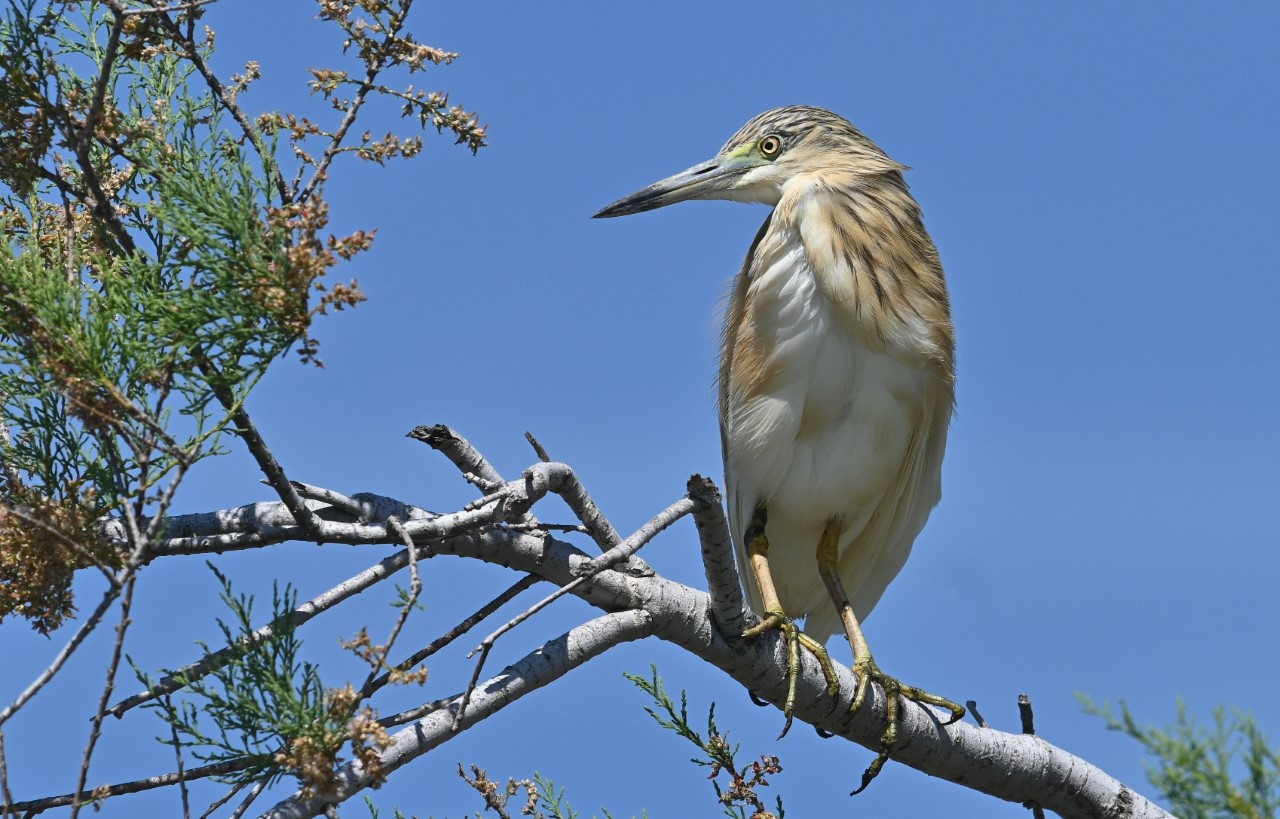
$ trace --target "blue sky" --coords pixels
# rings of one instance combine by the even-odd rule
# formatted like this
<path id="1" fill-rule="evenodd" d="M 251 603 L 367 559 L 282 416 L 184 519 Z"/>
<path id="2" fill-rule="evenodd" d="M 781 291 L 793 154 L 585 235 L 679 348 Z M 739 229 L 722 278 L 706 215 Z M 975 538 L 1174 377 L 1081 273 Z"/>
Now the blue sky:
<path id="1" fill-rule="evenodd" d="M 619 529 L 629 533 L 681 494 L 690 472 L 721 475 L 713 393 L 719 304 L 766 210 L 733 203 L 690 203 L 622 220 L 590 221 L 599 206 L 711 155 L 749 116 L 778 105 L 806 102 L 841 112 L 903 164 L 948 273 L 959 340 L 959 403 L 944 473 L 944 495 L 908 564 L 867 623 L 867 637 L 886 671 L 959 700 L 974 699 L 993 726 L 1017 731 L 1016 694 L 1031 694 L 1041 735 L 1147 792 L 1138 746 L 1080 711 L 1073 692 L 1127 700 L 1141 720 L 1170 722 L 1179 695 L 1202 717 L 1219 703 L 1249 709 L 1280 744 L 1275 611 L 1280 574 L 1277 504 L 1280 272 L 1275 253 L 1280 12 L 1273 4 L 769 3 L 422 5 L 411 19 L 422 41 L 463 54 L 418 82 L 482 113 L 493 143 L 476 157 L 437 138 L 419 160 L 382 169 L 340 164 L 328 189 L 337 228 L 379 228 L 375 249 L 342 272 L 359 278 L 371 301 L 319 326 L 324 371 L 282 362 L 248 407 L 292 477 L 344 491 L 377 491 L 436 509 L 453 508 L 471 496 L 449 465 L 403 434 L 418 423 L 450 423 L 513 476 L 532 461 L 524 430 L 576 469 Z M 779 743 L 780 713 L 754 708 L 736 683 L 653 639 L 617 649 L 402 771 L 374 800 L 422 816 L 459 816 L 481 807 L 453 772 L 457 762 L 484 766 L 494 778 L 543 772 L 565 786 L 579 810 L 660 816 L 716 816 L 711 789 L 678 739 L 650 724 L 641 697 L 620 675 L 656 663 L 672 689 L 689 688 L 696 713 L 714 699 L 719 720 L 749 755 L 778 754 L 786 770 L 772 780 L 792 816 L 1025 816 L 1025 811 L 892 764 L 866 794 L 847 798 L 872 752 L 798 728 Z M 323 108 L 302 98 L 307 65 L 338 66 L 334 39 L 307 3 L 220 1 L 209 12 L 225 74 L 257 58 L 266 76 L 242 101 L 249 110 Z M 5 733 L 18 798 L 71 789 L 110 639 L 105 631 Z M 215 640 L 216 584 L 200 560 L 162 562 L 143 573 L 131 653 L 146 668 L 177 665 L 196 657 L 194 639 Z M 243 590 L 268 596 L 275 577 L 312 596 L 382 556 L 382 550 L 289 546 L 217 559 Z M 499 570 L 440 558 L 425 566 L 426 609 L 400 645 L 422 645 L 514 580 Z M 114 781 L 171 770 L 154 717 L 138 713 L 110 728 L 90 782 Z M 389 588 L 305 631 L 331 685 L 362 675 L 334 646 L 366 622 L 377 635 L 390 627 Z M 184 512 L 268 498 L 246 456 L 205 464 L 178 501 Z M 592 614 L 569 599 L 512 632 L 490 660 L 494 670 Z M 18 690 L 58 647 L 13 624 L 0 631 L 6 693 Z M 643 554 L 664 575 L 702 586 L 692 523 L 662 535 Z M 433 659 L 426 689 L 398 692 L 383 711 L 454 693 L 471 671 L 461 657 L 461 651 Z M 102 816 L 177 815 L 177 794 L 107 802 Z"/>

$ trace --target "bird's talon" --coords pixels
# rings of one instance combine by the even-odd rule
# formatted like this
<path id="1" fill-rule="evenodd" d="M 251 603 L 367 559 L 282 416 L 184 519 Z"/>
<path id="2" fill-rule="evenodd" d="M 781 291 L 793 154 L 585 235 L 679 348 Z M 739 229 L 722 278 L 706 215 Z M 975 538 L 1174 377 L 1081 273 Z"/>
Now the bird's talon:
<path id="1" fill-rule="evenodd" d="M 824 646 L 816 640 L 803 633 L 790 617 L 779 610 L 767 612 L 766 617 L 759 623 L 743 632 L 742 637 L 746 639 L 754 638 L 770 630 L 781 631 L 787 646 L 788 667 L 787 674 L 787 695 L 783 705 L 785 720 L 784 727 L 778 738 L 783 738 L 793 725 L 793 712 L 801 665 L 800 647 L 804 646 L 816 657 L 823 671 L 829 695 L 833 697 L 839 693 L 839 682 L 832 663 Z"/>
<path id="2" fill-rule="evenodd" d="M 871 657 L 855 660 L 854 669 L 858 682 L 855 697 L 850 707 L 850 712 L 857 712 L 865 702 L 866 693 L 872 681 L 879 685 L 885 697 L 886 724 L 880 739 L 880 749 L 876 758 L 864 773 L 860 786 L 850 794 L 855 795 L 863 791 L 883 768 L 898 737 L 898 729 L 901 713 L 900 697 L 919 703 L 943 708 L 951 712 L 951 718 L 943 725 L 949 725 L 963 718 L 966 712 L 963 706 L 942 697 L 912 686 L 903 685 L 899 680 L 882 672 Z"/>

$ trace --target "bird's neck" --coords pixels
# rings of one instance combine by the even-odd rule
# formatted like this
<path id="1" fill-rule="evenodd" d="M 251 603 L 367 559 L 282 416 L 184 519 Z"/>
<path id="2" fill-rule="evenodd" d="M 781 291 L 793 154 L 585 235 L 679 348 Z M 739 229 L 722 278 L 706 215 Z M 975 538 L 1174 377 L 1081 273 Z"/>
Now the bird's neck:
<path id="1" fill-rule="evenodd" d="M 945 280 L 936 248 L 924 227 L 920 209 L 897 171 L 872 177 L 838 178 L 798 178 L 786 184 L 758 252 L 771 252 L 770 244 L 793 244 L 798 237 L 820 293 L 832 304 L 841 323 L 871 346 L 931 369 L 950 382 L 954 376 L 954 335 Z"/>

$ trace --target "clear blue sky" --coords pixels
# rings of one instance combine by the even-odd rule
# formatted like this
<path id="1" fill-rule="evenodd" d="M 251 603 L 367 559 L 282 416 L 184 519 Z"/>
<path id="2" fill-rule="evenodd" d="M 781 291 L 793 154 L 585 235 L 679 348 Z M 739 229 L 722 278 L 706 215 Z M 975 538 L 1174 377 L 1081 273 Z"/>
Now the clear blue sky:
<path id="1" fill-rule="evenodd" d="M 975 699 L 993 726 L 1017 731 L 1016 694 L 1031 694 L 1041 735 L 1146 792 L 1138 746 L 1081 713 L 1073 692 L 1127 700 L 1143 721 L 1170 722 L 1179 696 L 1205 718 L 1218 703 L 1251 709 L 1280 744 L 1275 611 L 1280 565 L 1277 533 L 1280 268 L 1275 251 L 1280 10 L 1272 3 L 1025 4 L 653 3 L 623 7 L 592 4 L 422 4 L 411 19 L 422 41 L 463 54 L 418 84 L 447 90 L 489 123 L 492 146 L 477 156 L 432 138 L 422 159 L 381 170 L 340 165 L 329 188 L 337 227 L 379 229 L 375 250 L 344 271 L 359 278 L 371 301 L 318 327 L 326 370 L 283 363 L 254 395 L 249 408 L 293 477 L 348 492 L 371 490 L 443 510 L 471 497 L 450 466 L 403 434 L 415 424 L 445 422 L 465 433 L 510 476 L 534 460 L 521 435 L 532 430 L 555 457 L 573 465 L 620 530 L 631 531 L 679 495 L 690 472 L 721 475 L 713 395 L 718 304 L 766 210 L 732 203 L 693 203 L 605 223 L 587 217 L 619 196 L 710 156 L 748 117 L 778 104 L 815 103 L 846 115 L 903 164 L 944 259 L 959 337 L 959 407 L 945 469 L 944 495 L 907 566 L 868 622 L 868 638 L 885 670 L 958 700 Z M 565 785 L 579 810 L 668 817 L 717 815 L 710 788 L 678 739 L 650 724 L 623 673 L 657 663 L 672 689 L 688 688 L 697 713 L 715 699 L 721 723 L 750 755 L 779 754 L 786 771 L 773 779 L 792 816 L 1026 816 L 1025 811 L 892 764 L 865 795 L 846 797 L 872 753 L 799 727 L 779 743 L 780 713 L 754 708 L 736 683 L 653 639 L 615 650 L 403 771 L 373 797 L 384 810 L 456 818 L 481 806 L 452 771 L 458 762 L 485 766 L 494 778 L 543 772 Z M 319 107 L 301 98 L 307 65 L 335 66 L 333 40 L 307 4 L 222 1 L 209 10 L 225 73 L 255 57 L 266 77 L 243 101 L 250 110 Z M 18 798 L 70 790 L 111 636 L 104 630 L 48 693 L 5 731 Z M 166 561 L 143 572 L 131 652 L 146 669 L 194 659 L 194 639 L 215 640 L 216 586 L 200 560 Z M 244 590 L 267 596 L 274 576 L 312 596 L 384 554 L 381 550 L 293 546 L 219 558 Z M 425 566 L 426 610 L 401 645 L 420 646 L 514 580 L 503 571 L 440 558 Z M 110 730 L 91 777 L 92 784 L 169 771 L 173 759 L 150 741 L 162 724 L 137 713 Z M 378 589 L 352 611 L 314 621 L 305 633 L 334 686 L 362 674 L 333 647 L 365 622 L 386 633 L 391 589 Z M 194 511 L 268 498 L 249 460 L 239 454 L 197 472 L 178 507 Z M 592 614 L 567 600 L 508 635 L 491 661 L 494 670 Z M 14 623 L 0 633 L 6 701 L 57 648 Z M 665 533 L 643 555 L 664 575 L 702 586 L 692 524 Z M 431 660 L 427 688 L 395 694 L 402 706 L 460 690 L 471 670 L 457 652 Z M 107 802 L 104 817 L 177 815 L 177 795 Z"/>

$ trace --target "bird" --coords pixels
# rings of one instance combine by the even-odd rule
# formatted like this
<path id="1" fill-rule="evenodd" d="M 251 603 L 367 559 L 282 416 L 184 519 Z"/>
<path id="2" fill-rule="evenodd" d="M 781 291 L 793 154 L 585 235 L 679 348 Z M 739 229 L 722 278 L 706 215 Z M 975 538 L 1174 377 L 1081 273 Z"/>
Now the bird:
<path id="1" fill-rule="evenodd" d="M 788 647 L 787 730 L 791 721 L 801 645 L 818 657 L 833 697 L 839 689 L 824 643 L 841 630 L 852 648 L 857 685 L 850 710 L 862 708 L 872 681 L 885 690 L 886 718 L 877 759 L 863 776 L 860 792 L 880 772 L 898 735 L 899 696 L 950 710 L 949 724 L 964 717 L 964 707 L 886 675 L 874 660 L 861 626 L 901 568 L 941 495 L 941 468 L 955 402 L 955 333 L 941 260 L 899 164 L 845 118 L 824 108 L 795 105 L 768 110 L 745 123 L 714 157 L 624 197 L 594 214 L 598 218 L 636 214 L 687 200 L 730 200 L 771 206 L 732 285 L 725 318 L 718 378 L 719 416 L 729 522 L 735 549 L 751 608 L 762 618 L 744 637 L 780 630 Z"/>

